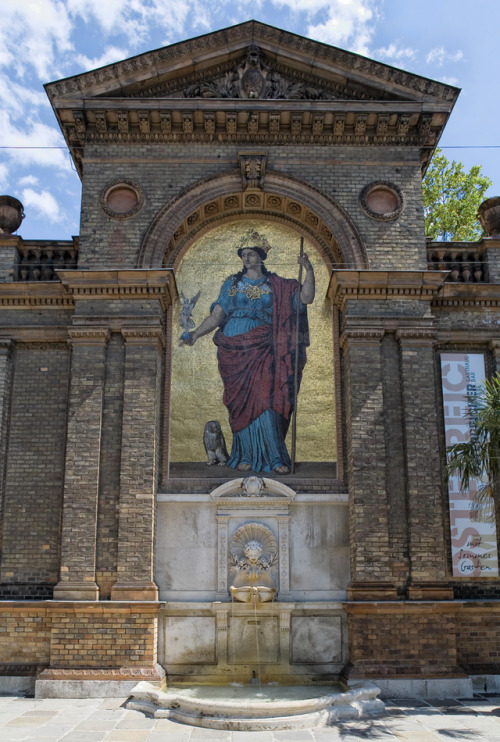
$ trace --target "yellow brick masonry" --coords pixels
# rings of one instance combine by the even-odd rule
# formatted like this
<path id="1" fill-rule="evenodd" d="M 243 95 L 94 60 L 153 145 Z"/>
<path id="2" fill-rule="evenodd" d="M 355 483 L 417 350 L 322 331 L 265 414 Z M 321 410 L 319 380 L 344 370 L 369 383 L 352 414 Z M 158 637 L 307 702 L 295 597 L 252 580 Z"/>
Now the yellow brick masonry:
<path id="1" fill-rule="evenodd" d="M 129 668 L 155 668 L 156 658 L 158 604 L 94 602 L 76 603 L 70 601 L 26 602 L 1 601 L 0 606 L 0 668 L 10 665 L 24 664 L 67 669 L 90 668 L 110 670 Z"/>

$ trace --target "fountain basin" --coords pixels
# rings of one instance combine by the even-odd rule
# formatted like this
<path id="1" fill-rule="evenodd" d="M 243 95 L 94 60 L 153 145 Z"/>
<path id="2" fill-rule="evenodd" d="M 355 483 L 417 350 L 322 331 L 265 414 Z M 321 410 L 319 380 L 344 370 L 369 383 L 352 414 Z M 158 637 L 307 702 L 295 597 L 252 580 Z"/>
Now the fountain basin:
<path id="1" fill-rule="evenodd" d="M 209 728 L 227 730 L 256 731 L 280 729 L 284 730 L 331 726 L 337 722 L 383 712 L 386 706 L 377 696 L 381 690 L 371 682 L 354 682 L 347 690 L 341 684 L 331 685 L 281 686 L 277 685 L 251 686 L 204 686 L 174 687 L 164 691 L 147 682 L 140 682 L 133 690 L 126 708 L 144 712 L 158 718 L 167 718 L 180 723 Z"/>
<path id="2" fill-rule="evenodd" d="M 232 585 L 230 588 L 230 593 L 233 599 L 242 602 L 256 604 L 272 601 L 278 591 L 274 588 L 256 585 L 257 586 L 245 586 L 237 587 Z"/>

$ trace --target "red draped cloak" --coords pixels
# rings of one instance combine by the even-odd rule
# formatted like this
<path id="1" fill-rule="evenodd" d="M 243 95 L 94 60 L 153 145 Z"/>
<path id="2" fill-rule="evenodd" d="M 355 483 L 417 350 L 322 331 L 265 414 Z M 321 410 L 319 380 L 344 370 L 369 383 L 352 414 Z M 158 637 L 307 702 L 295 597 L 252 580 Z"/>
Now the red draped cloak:
<path id="1" fill-rule="evenodd" d="M 272 288 L 273 308 L 273 325 L 258 326 L 248 332 L 227 338 L 220 329 L 216 332 L 213 339 L 218 348 L 218 359 L 219 369 L 224 386 L 223 400 L 228 410 L 232 433 L 240 432 L 266 410 L 273 409 L 284 419 L 286 432 L 293 408 L 296 340 L 296 309 L 292 300 L 298 289 L 298 281 L 269 274 L 269 280 Z M 308 343 L 307 314 L 301 310 L 299 333 L 299 385 L 306 360 L 306 347 Z"/>

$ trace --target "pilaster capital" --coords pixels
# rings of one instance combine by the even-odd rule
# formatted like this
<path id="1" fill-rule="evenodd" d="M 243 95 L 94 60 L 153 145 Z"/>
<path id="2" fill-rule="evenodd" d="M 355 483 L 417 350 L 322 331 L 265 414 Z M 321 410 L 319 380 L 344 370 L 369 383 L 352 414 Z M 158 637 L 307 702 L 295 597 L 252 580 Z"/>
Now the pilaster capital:
<path id="1" fill-rule="evenodd" d="M 360 345 L 379 345 L 385 333 L 384 328 L 350 328 L 343 331 L 340 338 L 340 346 L 344 349 L 355 344 Z"/>
<path id="2" fill-rule="evenodd" d="M 137 327 L 135 328 L 122 328 L 121 332 L 127 346 L 138 345 L 157 345 L 164 348 L 165 342 L 165 337 L 163 329 L 159 327 Z"/>
<path id="3" fill-rule="evenodd" d="M 10 336 L 4 335 L 0 335 L 0 355 L 8 355 L 14 347 L 14 339 Z"/>
<path id="4" fill-rule="evenodd" d="M 495 358 L 500 358 L 500 338 L 494 338 L 489 341 L 488 347 L 489 349 L 492 353 Z"/>
<path id="5" fill-rule="evenodd" d="M 107 344 L 110 337 L 110 330 L 107 328 L 92 327 L 92 328 L 77 327 L 79 328 L 69 328 L 68 331 L 69 341 L 73 346 L 80 345 L 102 346 Z"/>
<path id="6" fill-rule="evenodd" d="M 416 327 L 414 328 L 401 328 L 397 330 L 395 334 L 401 346 L 406 345 L 432 346 L 436 343 L 437 331 L 435 328 L 423 327 Z"/>

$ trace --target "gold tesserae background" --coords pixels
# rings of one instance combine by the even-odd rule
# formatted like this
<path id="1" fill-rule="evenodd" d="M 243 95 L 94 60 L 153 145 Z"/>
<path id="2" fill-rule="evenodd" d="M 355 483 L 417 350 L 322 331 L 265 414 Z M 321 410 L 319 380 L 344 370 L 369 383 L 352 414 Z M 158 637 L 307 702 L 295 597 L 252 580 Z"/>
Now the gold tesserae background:
<path id="1" fill-rule="evenodd" d="M 174 313 L 174 339 L 172 357 L 172 384 L 170 434 L 170 462 L 202 462 L 207 460 L 202 438 L 205 424 L 208 420 L 218 420 L 221 424 L 229 453 L 231 449 L 232 438 L 226 409 L 222 402 L 223 388 L 217 366 L 216 349 L 211 334 L 201 338 L 191 347 L 181 344 L 180 305 L 178 301 Z M 314 246 L 305 240 L 304 247 L 314 267 L 316 278 L 316 299 L 308 308 L 311 342 L 298 400 L 297 435 L 297 461 L 335 461 L 335 425 L 333 359 L 332 310 L 326 295 L 330 272 Z M 267 269 L 287 278 L 298 278 L 299 267 L 297 262 L 300 246 L 300 236 L 291 229 L 278 224 L 261 220 L 246 220 L 223 225 L 202 236 L 188 251 L 176 272 L 177 289 L 190 299 L 201 289 L 201 294 L 192 314 L 196 327 L 210 312 L 210 307 L 217 299 L 224 280 L 241 269 L 242 264 L 235 249 L 243 233 L 252 227 L 265 236 L 272 247 L 266 261 Z M 290 451 L 291 428 L 286 442 Z"/>

